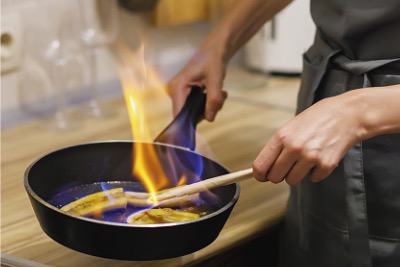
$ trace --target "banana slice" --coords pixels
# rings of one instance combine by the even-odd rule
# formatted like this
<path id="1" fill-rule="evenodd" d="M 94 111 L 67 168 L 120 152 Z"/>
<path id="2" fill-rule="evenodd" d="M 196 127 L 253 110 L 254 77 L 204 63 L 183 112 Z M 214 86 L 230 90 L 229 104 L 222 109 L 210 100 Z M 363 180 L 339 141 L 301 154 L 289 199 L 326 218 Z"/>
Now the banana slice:
<path id="1" fill-rule="evenodd" d="M 103 212 L 112 210 L 117 209 L 124 209 L 127 205 L 127 200 L 123 188 L 116 188 L 104 191 L 103 191 L 88 195 L 70 203 L 62 207 L 61 210 L 73 214 L 81 216 L 87 216 L 99 214 Z"/>
<path id="2" fill-rule="evenodd" d="M 200 216 L 199 214 L 166 208 L 156 208 L 135 213 L 129 216 L 126 221 L 129 224 L 154 224 L 163 223 L 180 222 L 192 220 L 199 218 Z"/>

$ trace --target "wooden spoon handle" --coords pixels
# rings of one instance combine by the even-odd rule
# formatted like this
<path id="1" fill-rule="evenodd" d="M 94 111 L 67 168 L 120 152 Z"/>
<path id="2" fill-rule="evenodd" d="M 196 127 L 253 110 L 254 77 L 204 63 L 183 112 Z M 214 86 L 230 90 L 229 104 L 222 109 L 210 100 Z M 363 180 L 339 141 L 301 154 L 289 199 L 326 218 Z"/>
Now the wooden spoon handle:
<path id="1" fill-rule="evenodd" d="M 246 179 L 252 178 L 253 176 L 252 168 L 247 168 L 249 169 L 242 170 L 235 172 L 222 175 L 211 178 L 195 183 L 187 185 L 176 187 L 168 190 L 167 192 L 157 195 L 157 201 L 163 201 L 167 199 L 189 195 L 197 193 L 218 187 L 234 183 L 239 182 Z"/>

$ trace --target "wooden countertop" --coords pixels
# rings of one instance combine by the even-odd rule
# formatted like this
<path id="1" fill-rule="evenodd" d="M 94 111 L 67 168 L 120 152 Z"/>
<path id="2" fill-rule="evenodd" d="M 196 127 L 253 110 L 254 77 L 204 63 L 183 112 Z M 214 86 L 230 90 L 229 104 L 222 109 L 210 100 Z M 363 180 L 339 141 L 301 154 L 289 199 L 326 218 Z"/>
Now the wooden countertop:
<path id="1" fill-rule="evenodd" d="M 199 261 L 244 242 L 270 229 L 281 221 L 285 212 L 286 200 L 288 196 L 288 186 L 284 183 L 276 185 L 269 183 L 260 183 L 252 179 L 241 182 L 241 196 L 220 235 L 211 245 L 187 256 L 160 261 L 138 262 L 120 261 L 100 258 L 80 253 L 65 247 L 53 241 L 42 231 L 34 214 L 23 185 L 24 170 L 36 159 L 44 154 L 63 147 L 80 143 L 102 140 L 123 140 L 132 139 L 130 131 L 129 121 L 123 98 L 106 101 L 107 105 L 117 111 L 117 116 L 101 119 L 85 119 L 79 109 L 72 110 L 71 114 L 84 124 L 79 128 L 69 131 L 55 131 L 46 127 L 47 122 L 42 119 L 1 130 L 1 251 L 5 254 L 52 266 L 179 266 Z M 253 160 L 274 131 L 293 116 L 296 95 L 299 82 L 298 78 L 278 78 L 270 77 L 262 88 L 236 89 L 229 91 L 229 97 L 214 123 L 201 122 L 198 127 L 197 149 L 201 154 L 219 162 L 230 170 L 234 171 L 250 167 Z M 164 94 L 156 96 L 152 95 L 146 101 L 149 130 L 153 139 L 172 119 L 170 99 Z"/>

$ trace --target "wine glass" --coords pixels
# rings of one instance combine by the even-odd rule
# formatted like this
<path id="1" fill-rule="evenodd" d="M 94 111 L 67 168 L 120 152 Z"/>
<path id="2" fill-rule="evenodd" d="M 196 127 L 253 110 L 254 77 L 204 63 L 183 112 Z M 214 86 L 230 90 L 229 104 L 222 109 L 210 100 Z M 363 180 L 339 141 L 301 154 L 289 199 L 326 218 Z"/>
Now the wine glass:
<path id="1" fill-rule="evenodd" d="M 107 109 L 99 100 L 99 73 L 98 68 L 99 64 L 98 59 L 98 48 L 106 48 L 115 40 L 118 33 L 119 26 L 118 17 L 118 3 L 114 0 L 101 1 L 91 0 L 87 0 L 83 1 L 77 1 L 79 8 L 81 27 L 81 39 L 85 48 L 88 60 L 89 68 L 88 67 L 89 75 L 90 96 L 89 107 L 89 115 L 93 117 L 107 117 L 115 114 L 115 111 L 111 109 Z"/>
<path id="2" fill-rule="evenodd" d="M 75 129 L 81 126 L 81 121 L 73 118 L 67 110 L 67 85 L 70 78 L 65 74 L 69 73 L 66 70 L 72 65 L 77 69 L 76 62 L 83 68 L 81 57 L 79 57 L 80 46 L 80 42 L 76 42 L 79 35 L 79 24 L 74 22 L 72 5 L 67 1 L 44 0 L 38 1 L 37 5 L 28 6 L 22 11 L 24 15 L 25 29 L 25 46 L 24 65 L 20 75 L 19 90 L 22 106 L 29 111 L 45 111 L 43 107 L 39 107 L 40 101 L 38 100 L 34 108 L 31 97 L 36 93 L 42 93 L 42 101 L 48 102 L 42 106 L 48 107 L 49 102 L 54 105 L 54 115 L 48 121 L 48 127 L 54 129 Z M 33 88 L 30 82 L 42 85 L 43 88 Z M 50 87 L 51 95 L 47 95 L 49 90 L 45 89 Z M 36 19 L 38 15 L 46 19 Z"/>

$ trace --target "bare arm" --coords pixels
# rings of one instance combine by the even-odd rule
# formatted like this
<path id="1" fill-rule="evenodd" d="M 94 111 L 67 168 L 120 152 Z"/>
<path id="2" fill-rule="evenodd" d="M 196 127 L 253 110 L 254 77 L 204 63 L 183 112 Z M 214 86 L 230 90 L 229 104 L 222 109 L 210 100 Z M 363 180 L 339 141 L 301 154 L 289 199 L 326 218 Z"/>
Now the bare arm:
<path id="1" fill-rule="evenodd" d="M 291 2 L 291 0 L 238 0 L 234 4 L 221 20 L 201 46 L 197 52 L 187 64 L 169 83 L 169 93 L 173 102 L 173 110 L 175 114 L 180 110 L 188 94 L 188 85 L 193 84 L 199 84 L 204 85 L 207 89 L 206 119 L 210 122 L 214 120 L 217 112 L 221 109 L 227 94 L 222 89 L 222 85 L 226 70 L 226 66 L 229 61 L 238 50 L 243 45 L 254 35 L 261 26 Z"/>
<path id="2" fill-rule="evenodd" d="M 327 177 L 338 164 L 348 150 L 357 142 L 379 135 L 391 133 L 400 133 L 400 85 L 384 87 L 375 87 L 353 90 L 343 94 L 321 100 L 298 115 L 283 126 L 272 136 L 253 163 L 253 168 L 256 179 L 260 181 L 270 181 L 276 183 L 286 180 L 287 184 L 296 184 L 310 172 L 312 181 L 317 182 Z"/>
<path id="3" fill-rule="evenodd" d="M 211 34 L 202 47 L 213 46 L 219 46 L 224 59 L 228 61 L 260 28 L 264 24 L 271 19 L 280 11 L 289 4 L 293 0 L 237 0 L 235 3 Z"/>
<path id="4" fill-rule="evenodd" d="M 400 133 L 400 84 L 386 87 L 373 87 L 366 90 L 360 89 L 353 93 L 353 97 L 359 96 L 361 108 L 361 127 L 362 131 L 360 135 L 360 140 L 364 140 L 381 134 Z"/>

